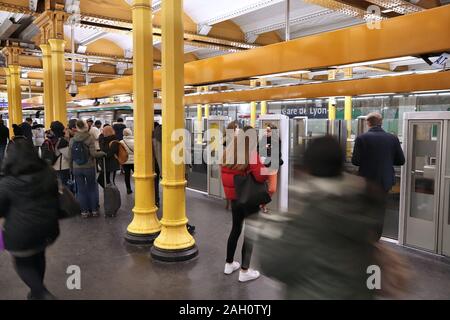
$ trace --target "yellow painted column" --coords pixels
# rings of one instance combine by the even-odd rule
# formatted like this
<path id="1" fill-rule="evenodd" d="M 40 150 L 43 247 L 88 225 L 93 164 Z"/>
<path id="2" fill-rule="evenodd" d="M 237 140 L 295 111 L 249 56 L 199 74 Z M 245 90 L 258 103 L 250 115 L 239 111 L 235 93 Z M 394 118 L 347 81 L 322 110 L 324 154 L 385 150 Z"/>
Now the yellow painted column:
<path id="1" fill-rule="evenodd" d="M 335 120 L 336 118 L 336 101 L 335 97 L 330 97 L 328 103 L 328 119 L 331 120 Z M 330 70 L 328 76 L 328 80 L 335 80 L 336 76 L 336 70 Z"/>
<path id="2" fill-rule="evenodd" d="M 162 83 L 163 105 L 162 112 L 163 126 L 162 183 L 164 196 L 163 207 L 163 216 L 161 221 L 162 229 L 160 234 L 155 241 L 151 251 L 153 258 L 164 261 L 184 261 L 195 257 L 198 253 L 194 238 L 187 232 L 186 201 L 185 187 L 187 183 L 185 179 L 185 163 L 176 163 L 172 157 L 172 151 L 181 141 L 172 141 L 172 135 L 175 130 L 184 130 L 184 114 L 183 110 L 184 82 L 183 5 L 183 0 L 163 0 L 162 5 Z"/>
<path id="3" fill-rule="evenodd" d="M 49 42 L 51 49 L 51 71 L 52 91 L 51 91 L 53 102 L 53 109 L 54 115 L 53 120 L 62 122 L 65 126 L 67 123 L 66 90 L 65 71 L 65 58 L 64 60 L 65 41 L 62 39 L 50 39 Z"/>
<path id="4" fill-rule="evenodd" d="M 134 155 L 135 203 L 133 220 L 128 227 L 125 239 L 131 244 L 151 244 L 157 236 L 161 229 L 156 213 L 154 181 L 155 177 L 152 144 L 152 135 L 154 119 L 153 80 L 153 61 L 151 0 L 135 0 L 132 4 L 133 36 L 133 82 L 134 104 Z"/>
<path id="5" fill-rule="evenodd" d="M 256 125 L 256 102 L 254 101 L 253 100 L 250 104 L 250 124 L 254 129 Z M 250 83 L 251 87 L 255 87 L 256 86 L 256 82 L 255 80 L 251 80 Z"/>
<path id="6" fill-rule="evenodd" d="M 11 82 L 11 78 L 10 69 L 6 66 L 4 69 L 6 76 L 7 85 L 8 107 L 8 124 L 10 137 L 14 137 L 12 124 L 14 123 L 13 110 L 13 105 L 12 101 L 13 97 L 12 98 Z"/>
<path id="7" fill-rule="evenodd" d="M 20 81 L 20 66 L 14 65 L 9 66 L 10 71 L 11 83 L 11 88 L 10 88 L 12 95 L 12 105 L 13 119 L 13 123 L 17 124 L 21 124 L 23 121 L 22 105 L 22 101 Z"/>
<path id="8" fill-rule="evenodd" d="M 42 57 L 43 65 L 44 87 L 44 106 L 45 126 L 48 130 L 50 128 L 50 124 L 54 121 L 53 96 L 52 91 L 53 91 L 52 86 L 52 77 L 51 50 L 50 45 L 46 44 L 41 44 L 40 47 L 42 51 L 43 56 Z M 64 126 L 66 124 L 63 122 Z"/>
<path id="9" fill-rule="evenodd" d="M 260 102 L 261 108 L 260 114 L 262 115 L 266 115 L 267 113 L 267 101 L 262 101 Z M 262 86 L 266 86 L 267 85 L 267 81 L 265 79 L 261 79 L 260 81 L 260 85 Z"/>
<path id="10" fill-rule="evenodd" d="M 352 97 L 350 96 L 345 96 L 344 113 L 344 119 L 346 120 L 347 124 L 347 158 L 350 158 L 353 150 L 351 137 L 352 131 Z M 348 79 L 353 77 L 353 72 L 352 68 L 347 68 L 345 69 L 344 70 L 344 79 Z"/>
<path id="11" fill-rule="evenodd" d="M 205 118 L 208 118 L 210 115 L 210 106 L 209 104 L 205 104 L 204 107 L 204 114 Z M 210 91 L 209 90 L 207 86 L 205 86 L 204 88 L 203 86 L 203 91 L 206 92 Z"/>
<path id="12" fill-rule="evenodd" d="M 202 144 L 203 140 L 202 134 L 203 128 L 203 123 L 202 119 L 203 115 L 202 106 L 203 105 L 199 104 L 197 106 L 197 132 L 198 130 L 196 141 L 197 144 Z M 203 89 L 201 88 L 203 87 L 198 87 L 197 90 L 198 93 L 201 93 Z"/>
<path id="13" fill-rule="evenodd" d="M 344 118 L 347 122 L 347 130 L 348 134 L 347 137 L 350 138 L 352 129 L 351 131 L 352 110 L 352 97 L 350 96 L 346 96 L 345 98 L 344 111 Z M 344 71 L 344 78 L 347 79 L 352 78 L 353 75 L 352 68 L 345 68 Z"/>

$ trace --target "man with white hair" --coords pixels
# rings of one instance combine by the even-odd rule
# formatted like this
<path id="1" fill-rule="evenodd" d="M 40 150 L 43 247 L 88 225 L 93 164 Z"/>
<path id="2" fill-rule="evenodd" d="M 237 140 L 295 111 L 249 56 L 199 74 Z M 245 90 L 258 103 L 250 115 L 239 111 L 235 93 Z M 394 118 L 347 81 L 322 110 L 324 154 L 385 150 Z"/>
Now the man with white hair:
<path id="1" fill-rule="evenodd" d="M 355 166 L 359 166 L 359 175 L 372 182 L 383 190 L 386 197 L 392 187 L 395 183 L 395 175 L 394 166 L 402 166 L 405 162 L 405 158 L 398 137 L 386 132 L 382 128 L 382 115 L 374 112 L 369 114 L 366 119 L 369 128 L 368 132 L 361 135 L 356 138 L 352 158 L 352 162 Z M 380 219 L 380 223 L 379 238 L 381 236 L 384 220 L 385 209 L 383 208 Z"/>

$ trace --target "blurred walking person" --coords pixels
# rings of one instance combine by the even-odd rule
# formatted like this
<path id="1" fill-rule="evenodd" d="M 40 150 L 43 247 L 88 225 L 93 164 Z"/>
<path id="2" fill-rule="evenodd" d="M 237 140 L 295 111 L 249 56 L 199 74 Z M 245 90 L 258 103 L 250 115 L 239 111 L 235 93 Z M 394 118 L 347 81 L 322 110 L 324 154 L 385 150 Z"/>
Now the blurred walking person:
<path id="1" fill-rule="evenodd" d="M 53 243 L 59 235 L 58 214 L 59 207 L 57 178 L 54 171 L 45 161 L 39 158 L 38 154 L 30 143 L 25 139 L 16 139 L 9 144 L 3 166 L 3 175 L 0 180 L 0 216 L 5 218 L 3 233 L 5 249 L 9 251 L 13 258 L 16 271 L 20 278 L 31 290 L 27 299 L 54 299 L 53 295 L 48 291 L 44 284 L 46 266 L 45 249 Z"/>
<path id="2" fill-rule="evenodd" d="M 96 180 L 95 159 L 103 157 L 106 155 L 104 152 L 95 150 L 95 143 L 93 137 L 89 134 L 87 124 L 82 120 L 78 120 L 76 123 L 76 131 L 73 138 L 69 141 L 69 157 L 77 188 L 77 198 L 80 203 L 82 212 L 81 215 L 83 218 L 87 218 L 91 215 L 95 217 L 99 217 L 98 206 L 99 201 L 98 196 L 98 186 Z"/>
<path id="3" fill-rule="evenodd" d="M 1 165 L 5 154 L 6 148 L 6 147 L 10 139 L 9 133 L 9 129 L 4 125 L 4 120 L 2 119 L 0 119 L 0 167 Z"/>
<path id="4" fill-rule="evenodd" d="M 367 267 L 375 263 L 376 226 L 377 206 L 381 198 L 374 188 L 362 178 L 344 173 L 344 152 L 335 138 L 328 136 L 312 140 L 305 152 L 304 159 L 303 177 L 299 184 L 291 187 L 294 203 L 289 212 L 269 217 L 258 232 L 258 246 L 262 271 L 266 275 L 287 284 L 287 299 L 373 299 L 374 291 L 367 288 Z"/>
<path id="5" fill-rule="evenodd" d="M 265 183 L 267 176 L 262 174 L 264 166 L 261 162 L 257 151 L 256 132 L 254 134 L 255 140 L 244 138 L 239 140 L 239 136 L 245 132 L 240 132 L 227 147 L 223 155 L 223 161 L 221 166 L 222 182 L 224 188 L 226 199 L 231 200 L 232 218 L 232 227 L 227 244 L 227 251 L 226 262 L 224 270 L 224 274 L 230 274 L 240 269 L 239 278 L 239 282 L 244 282 L 254 280 L 260 276 L 259 272 L 250 268 L 250 264 L 253 247 L 252 241 L 244 235 L 244 240 L 242 248 L 242 265 L 234 261 L 234 257 L 240 235 L 241 235 L 246 217 L 259 212 L 259 205 L 252 207 L 246 207 L 237 202 L 238 195 L 236 194 L 234 178 L 238 175 L 252 175 L 258 183 Z M 240 146 L 238 145 L 240 141 L 246 141 Z M 245 159 L 239 161 L 241 157 Z M 252 128 L 247 130 L 256 130 Z"/>
<path id="6" fill-rule="evenodd" d="M 405 164 L 405 158 L 399 140 L 396 136 L 386 132 L 382 129 L 382 116 L 378 113 L 370 113 L 366 119 L 369 128 L 368 132 L 361 135 L 356 138 L 353 152 L 352 161 L 353 165 L 359 166 L 359 175 L 376 184 L 384 190 L 384 203 L 380 206 L 379 217 L 378 238 L 382 236 L 387 199 L 389 192 L 396 182 L 395 175 L 394 166 L 400 166 Z"/>
<path id="7" fill-rule="evenodd" d="M 125 173 L 125 182 L 127 190 L 127 194 L 131 194 L 132 193 L 131 184 L 131 174 L 132 170 L 134 173 L 134 138 L 133 133 L 130 128 L 126 128 L 123 132 L 123 138 L 120 142 L 125 148 L 128 154 L 128 160 L 123 164 L 123 168 Z"/>

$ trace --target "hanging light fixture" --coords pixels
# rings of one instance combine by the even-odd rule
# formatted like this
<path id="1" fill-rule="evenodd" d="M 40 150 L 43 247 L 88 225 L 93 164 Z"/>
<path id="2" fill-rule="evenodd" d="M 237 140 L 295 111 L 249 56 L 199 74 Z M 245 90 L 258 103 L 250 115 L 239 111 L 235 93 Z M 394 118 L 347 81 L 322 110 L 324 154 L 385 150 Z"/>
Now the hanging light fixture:
<path id="1" fill-rule="evenodd" d="M 75 97 L 78 93 L 78 89 L 77 85 L 75 81 L 75 56 L 74 58 L 75 50 L 75 31 L 74 33 L 75 28 L 75 24 L 73 20 L 72 19 L 71 28 L 71 35 L 72 63 L 72 79 L 69 88 L 69 94 L 73 97 Z"/>

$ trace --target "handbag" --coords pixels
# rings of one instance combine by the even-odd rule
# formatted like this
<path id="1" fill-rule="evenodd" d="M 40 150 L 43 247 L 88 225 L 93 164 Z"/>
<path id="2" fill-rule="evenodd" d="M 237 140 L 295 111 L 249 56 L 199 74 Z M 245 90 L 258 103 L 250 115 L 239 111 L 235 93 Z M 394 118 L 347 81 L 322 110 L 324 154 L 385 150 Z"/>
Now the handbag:
<path id="1" fill-rule="evenodd" d="M 268 191 L 268 187 L 266 183 L 260 183 L 256 181 L 254 177 L 250 172 L 244 175 L 234 175 L 234 184 L 236 192 L 237 198 L 237 202 L 249 210 L 245 210 L 250 214 L 257 212 L 259 209 L 260 205 L 264 205 L 271 202 L 271 197 Z"/>
<path id="2" fill-rule="evenodd" d="M 81 208 L 73 193 L 65 186 L 58 182 L 59 184 L 58 192 L 59 208 L 59 214 L 58 218 L 61 219 L 71 218 L 81 214 Z"/>

